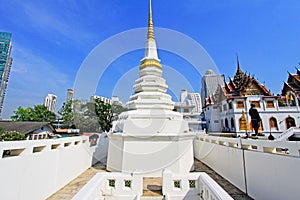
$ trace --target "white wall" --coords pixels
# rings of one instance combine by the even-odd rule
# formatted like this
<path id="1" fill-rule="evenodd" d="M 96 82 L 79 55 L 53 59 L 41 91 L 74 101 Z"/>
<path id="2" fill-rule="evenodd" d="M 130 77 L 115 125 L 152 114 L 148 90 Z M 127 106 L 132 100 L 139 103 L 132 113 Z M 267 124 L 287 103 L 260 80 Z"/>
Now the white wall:
<path id="1" fill-rule="evenodd" d="M 93 153 L 94 148 L 90 148 L 88 137 L 77 137 L 57 139 L 50 140 L 28 141 L 2 142 L 0 144 L 0 164 L 1 168 L 0 173 L 0 184 L 1 186 L 0 199 L 44 199 L 50 196 L 82 173 L 91 166 Z M 3 150 L 11 150 L 14 149 L 19 149 L 23 150 L 22 153 L 16 156 L 7 157 L 3 157 Z M 33 153 L 34 150 L 38 152 Z M 54 150 L 53 147 L 57 147 Z"/>
<path id="2" fill-rule="evenodd" d="M 135 137 L 125 134 L 114 133 L 109 135 L 109 147 L 107 167 L 108 171 L 143 174 L 145 176 L 160 177 L 164 169 L 169 169 L 174 172 L 179 173 L 188 173 L 193 167 L 194 158 L 193 157 L 193 142 L 194 134 L 178 135 L 173 135 L 146 137 L 148 138 L 137 136 Z"/>
<path id="3" fill-rule="evenodd" d="M 196 139 L 194 142 L 194 154 L 195 158 L 196 158 L 210 167 L 219 174 L 221 175 L 230 182 L 236 186 L 241 190 L 245 192 L 246 190 L 245 182 L 244 177 L 244 170 L 242 162 L 243 158 L 243 154 L 242 149 L 234 148 L 227 146 L 217 144 L 217 139 L 211 142 L 207 142 Z M 224 142 L 226 141 L 229 146 L 230 142 L 232 146 L 236 144 L 240 146 L 239 140 L 228 138 L 222 138 Z M 215 137 L 209 137 L 214 138 Z"/>
<path id="4" fill-rule="evenodd" d="M 106 163 L 107 161 L 108 148 L 108 144 L 109 142 L 108 137 L 106 133 L 102 133 L 99 138 L 96 147 L 95 145 L 95 150 L 93 156 L 93 160 L 92 164 L 96 164 L 97 162 Z"/>
<path id="5" fill-rule="evenodd" d="M 195 157 L 210 167 L 237 187 L 243 191 L 247 191 L 248 195 L 255 199 L 299 199 L 298 188 L 298 182 L 300 179 L 299 167 L 300 169 L 300 156 L 299 158 L 300 143 L 296 142 L 257 140 L 249 140 L 229 138 L 209 136 L 205 135 L 198 135 L 196 140 L 194 142 L 194 147 Z M 282 149 L 288 149 L 288 151 L 282 151 Z M 244 160 L 243 157 L 243 151 L 244 153 Z"/>
<path id="6" fill-rule="evenodd" d="M 249 196 L 255 197 L 255 199 L 284 199 L 295 200 L 299 199 L 299 185 L 300 175 L 299 171 L 300 167 L 300 161 L 299 157 L 285 156 L 277 155 L 266 153 L 251 151 L 245 151 L 245 157 L 246 171 L 248 191 Z"/>

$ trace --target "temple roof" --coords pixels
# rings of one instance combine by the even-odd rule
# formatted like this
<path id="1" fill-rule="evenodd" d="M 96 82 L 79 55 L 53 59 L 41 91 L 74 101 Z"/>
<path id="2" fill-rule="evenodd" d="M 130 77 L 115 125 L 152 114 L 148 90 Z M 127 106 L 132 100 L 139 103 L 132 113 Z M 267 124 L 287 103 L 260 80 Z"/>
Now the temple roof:
<path id="1" fill-rule="evenodd" d="M 240 62 L 237 56 L 237 70 L 235 74 L 233 79 L 229 77 L 229 82 L 225 84 L 224 88 L 223 89 L 224 94 L 228 97 L 242 96 L 249 95 L 257 95 L 270 96 L 272 95 L 270 91 L 262 84 L 259 83 L 257 79 L 252 76 L 248 75 L 244 73 L 240 66 Z"/>
<path id="2" fill-rule="evenodd" d="M 291 91 L 296 94 L 299 99 L 300 99 L 300 71 L 297 67 L 296 70 L 296 74 L 293 74 L 289 73 L 288 78 L 289 79 L 285 82 L 284 83 L 282 91 L 282 95 L 284 96 L 288 93 L 287 92 Z"/>

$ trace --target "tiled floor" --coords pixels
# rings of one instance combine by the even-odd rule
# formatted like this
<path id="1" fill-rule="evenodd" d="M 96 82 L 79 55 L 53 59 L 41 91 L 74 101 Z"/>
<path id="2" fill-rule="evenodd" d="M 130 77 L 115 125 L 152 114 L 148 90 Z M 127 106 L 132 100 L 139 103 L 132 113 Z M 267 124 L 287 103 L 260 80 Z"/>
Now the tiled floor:
<path id="1" fill-rule="evenodd" d="M 72 199 L 72 198 L 89 180 L 99 172 L 105 172 L 106 166 L 100 163 L 97 163 L 97 164 L 91 167 L 75 179 L 68 184 L 53 195 L 47 199 L 50 200 L 67 200 Z"/>
<path id="2" fill-rule="evenodd" d="M 205 172 L 219 184 L 233 199 L 238 200 L 250 200 L 252 199 L 243 192 L 233 185 L 228 181 L 222 177 L 210 168 L 201 162 L 196 159 L 195 158 L 194 164 L 196 173 L 197 172 Z"/>

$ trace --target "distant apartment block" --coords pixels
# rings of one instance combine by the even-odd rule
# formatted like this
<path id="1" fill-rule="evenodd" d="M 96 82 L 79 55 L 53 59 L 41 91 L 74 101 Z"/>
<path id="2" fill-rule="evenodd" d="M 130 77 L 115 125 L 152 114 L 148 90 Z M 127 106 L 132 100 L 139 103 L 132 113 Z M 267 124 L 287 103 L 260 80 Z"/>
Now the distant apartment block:
<path id="1" fill-rule="evenodd" d="M 57 96 L 53 94 L 49 94 L 45 97 L 44 104 L 48 109 L 50 111 L 55 113 L 57 100 Z"/>
<path id="2" fill-rule="evenodd" d="M 0 115 L 1 115 L 7 86 L 10 72 L 12 64 L 11 51 L 12 46 L 11 41 L 12 33 L 0 32 Z"/>
<path id="3" fill-rule="evenodd" d="M 180 105 L 185 106 L 190 106 L 191 108 L 192 109 L 186 112 L 196 113 L 200 114 L 202 111 L 202 106 L 201 97 L 199 93 L 190 93 L 183 89 L 182 91 L 181 89 L 180 101 Z"/>
<path id="4" fill-rule="evenodd" d="M 204 107 L 206 104 L 206 100 L 212 96 L 216 91 L 219 85 L 222 87 L 224 86 L 225 79 L 224 75 L 215 74 L 214 70 L 208 69 L 205 74 L 202 78 L 202 86 L 201 93 L 202 103 Z"/>
<path id="5" fill-rule="evenodd" d="M 108 104 L 112 104 L 112 100 L 108 98 L 96 95 L 92 95 L 94 96 L 91 96 L 90 100 L 92 103 L 95 99 L 99 99 L 103 102 Z"/>
<path id="6" fill-rule="evenodd" d="M 115 96 L 114 95 L 111 99 L 112 104 L 117 105 L 121 105 L 122 107 L 123 103 L 119 97 Z"/>
<path id="7" fill-rule="evenodd" d="M 68 89 L 67 92 L 67 97 L 66 101 L 69 101 L 74 99 L 74 90 L 72 89 Z"/>

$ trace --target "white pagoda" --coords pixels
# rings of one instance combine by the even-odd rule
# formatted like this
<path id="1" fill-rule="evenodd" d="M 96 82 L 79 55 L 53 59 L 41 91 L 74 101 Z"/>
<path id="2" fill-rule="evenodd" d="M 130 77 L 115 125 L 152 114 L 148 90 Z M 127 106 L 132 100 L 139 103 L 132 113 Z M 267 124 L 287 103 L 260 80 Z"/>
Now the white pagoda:
<path id="1" fill-rule="evenodd" d="M 134 93 L 127 104 L 129 111 L 121 113 L 118 120 L 113 127 L 113 133 L 109 134 L 109 146 L 107 162 L 107 170 L 117 172 L 141 174 L 144 176 L 161 176 L 164 169 L 168 169 L 175 173 L 188 173 L 193 167 L 194 158 L 193 157 L 193 139 L 195 135 L 189 132 L 188 123 L 183 120 L 182 114 L 173 111 L 175 103 L 172 100 L 170 95 L 166 94 L 168 87 L 165 80 L 162 76 L 162 66 L 159 59 L 155 41 L 152 17 L 152 6 L 150 0 L 150 5 L 148 27 L 148 31 L 144 58 L 141 61 L 139 69 L 139 77 L 135 82 L 134 89 Z"/>

